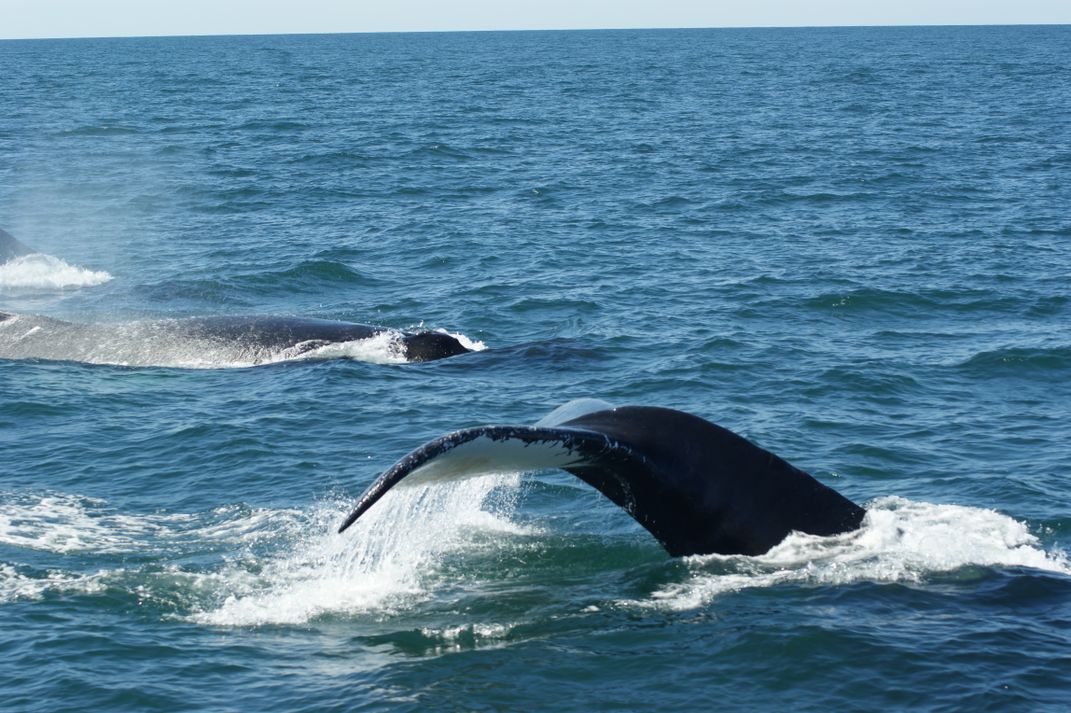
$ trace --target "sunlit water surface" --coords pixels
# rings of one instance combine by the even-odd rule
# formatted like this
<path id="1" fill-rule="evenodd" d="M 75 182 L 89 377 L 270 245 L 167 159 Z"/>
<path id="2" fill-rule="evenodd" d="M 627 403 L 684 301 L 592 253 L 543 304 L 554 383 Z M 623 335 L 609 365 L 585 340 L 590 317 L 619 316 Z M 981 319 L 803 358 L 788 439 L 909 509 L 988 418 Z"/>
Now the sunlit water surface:
<path id="1" fill-rule="evenodd" d="M 0 226 L 40 252 L 0 266 L 0 342 L 0 696 L 11 710 L 528 710 L 533 709 L 1062 710 L 1071 696 L 1071 500 L 1071 256 L 1071 29 L 1020 27 L 373 35 L 0 42 Z M 448 430 L 484 423 L 529 423 L 575 397 L 680 408 L 724 425 L 778 453 L 870 510 L 860 531 L 831 539 L 793 535 L 765 556 L 671 558 L 623 512 L 567 474 L 510 474 L 391 494 L 344 536 L 334 531 L 364 487 L 405 452 Z M 404 365 L 381 343 L 352 344 L 308 358 L 258 358 L 214 345 L 156 338 L 149 325 L 194 315 L 301 315 L 408 329 L 445 329 L 487 349 L 444 361 Z M 86 326 L 74 340 L 54 320 Z"/>

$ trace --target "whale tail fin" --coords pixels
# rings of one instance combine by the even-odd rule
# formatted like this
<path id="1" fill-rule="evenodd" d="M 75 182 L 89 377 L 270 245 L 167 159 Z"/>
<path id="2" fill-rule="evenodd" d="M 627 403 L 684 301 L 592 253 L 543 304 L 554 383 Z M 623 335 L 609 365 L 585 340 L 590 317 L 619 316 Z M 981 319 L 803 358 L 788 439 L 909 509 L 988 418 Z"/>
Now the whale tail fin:
<path id="1" fill-rule="evenodd" d="M 793 531 L 825 536 L 857 529 L 866 511 L 775 455 L 728 430 L 690 414 L 664 408 L 633 406 L 592 411 L 566 421 L 532 426 L 489 426 L 466 429 L 445 435 L 414 450 L 380 476 L 362 496 L 339 530 L 344 531 L 393 487 L 402 484 L 421 484 L 505 472 L 562 468 L 592 486 L 631 515 L 674 556 L 711 553 L 757 555 L 766 552 Z"/>

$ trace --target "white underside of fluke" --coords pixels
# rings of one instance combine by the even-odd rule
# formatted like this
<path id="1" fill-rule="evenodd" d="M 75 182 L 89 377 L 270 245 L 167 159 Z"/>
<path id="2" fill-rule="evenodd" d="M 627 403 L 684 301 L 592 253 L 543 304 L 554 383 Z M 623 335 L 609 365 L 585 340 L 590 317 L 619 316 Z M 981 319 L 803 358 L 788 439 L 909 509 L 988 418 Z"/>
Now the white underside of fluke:
<path id="1" fill-rule="evenodd" d="M 480 437 L 462 443 L 439 454 L 412 470 L 398 485 L 407 487 L 459 480 L 487 475 L 517 473 L 569 467 L 584 462 L 584 457 L 561 442 L 552 440 L 529 442 L 519 439 Z"/>

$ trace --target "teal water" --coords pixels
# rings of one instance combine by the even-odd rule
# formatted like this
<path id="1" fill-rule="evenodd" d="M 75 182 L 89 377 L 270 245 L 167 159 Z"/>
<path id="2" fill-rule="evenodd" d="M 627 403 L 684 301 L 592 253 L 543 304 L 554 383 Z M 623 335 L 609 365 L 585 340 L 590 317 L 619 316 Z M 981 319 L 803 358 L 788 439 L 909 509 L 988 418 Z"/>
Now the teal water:
<path id="1" fill-rule="evenodd" d="M 1071 690 L 1071 507 L 1067 493 L 1071 397 L 1071 29 L 1012 27 L 359 35 L 0 42 L 0 226 L 43 254 L 0 266 L 0 311 L 98 325 L 88 343 L 54 342 L 46 359 L 20 348 L 27 330 L 0 329 L 0 699 L 9 710 L 477 710 L 792 709 L 1063 710 Z M 669 558 L 645 531 L 579 481 L 557 473 L 503 475 L 389 498 L 343 536 L 333 532 L 364 487 L 408 450 L 451 429 L 487 423 L 532 423 L 566 400 L 584 397 L 685 409 L 748 436 L 871 510 L 862 531 L 843 538 L 792 537 L 765 557 Z M 219 314 L 297 315 L 459 333 L 487 349 L 436 363 L 394 364 L 373 349 L 263 365 L 182 343 L 149 346 L 136 326 L 148 320 Z"/>

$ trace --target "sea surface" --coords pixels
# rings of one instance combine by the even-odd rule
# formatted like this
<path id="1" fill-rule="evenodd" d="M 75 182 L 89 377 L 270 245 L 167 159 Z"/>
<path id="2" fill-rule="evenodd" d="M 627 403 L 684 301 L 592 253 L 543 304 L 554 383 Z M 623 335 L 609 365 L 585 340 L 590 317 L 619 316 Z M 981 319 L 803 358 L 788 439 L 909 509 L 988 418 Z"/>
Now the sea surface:
<path id="1" fill-rule="evenodd" d="M 466 33 L 0 41 L 0 227 L 40 252 L 0 266 L 0 310 L 19 316 L 0 330 L 0 709 L 15 711 L 709 710 L 1066 710 L 1071 696 L 1071 26 Z M 506 474 L 391 494 L 345 535 L 334 531 L 365 487 L 406 452 L 450 430 L 487 423 L 529 424 L 573 398 L 687 410 L 749 437 L 870 510 L 860 532 L 829 539 L 793 535 L 767 555 L 670 558 L 649 534 L 590 487 L 563 473 Z M 147 323 L 215 315 L 282 315 L 353 321 L 397 329 L 444 329 L 484 349 L 441 361 L 409 365 L 366 343 L 301 358 L 266 359 L 143 338 Z M 19 340 L 54 319 L 88 325 L 81 343 L 56 332 L 46 354 L 27 353 Z"/>

